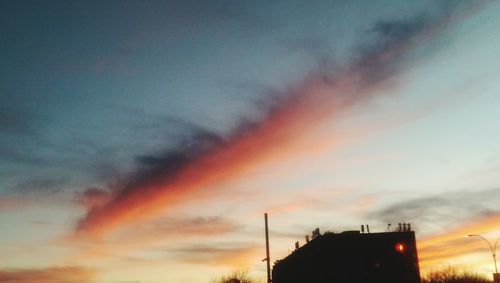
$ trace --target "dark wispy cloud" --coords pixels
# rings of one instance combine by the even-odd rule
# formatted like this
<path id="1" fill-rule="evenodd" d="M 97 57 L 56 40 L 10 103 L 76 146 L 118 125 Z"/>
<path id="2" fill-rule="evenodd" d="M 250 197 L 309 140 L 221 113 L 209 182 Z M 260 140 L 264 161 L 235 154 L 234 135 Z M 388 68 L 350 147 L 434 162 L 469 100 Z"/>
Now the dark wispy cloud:
<path id="1" fill-rule="evenodd" d="M 3 103 L 0 107 L 0 131 L 2 134 L 7 136 L 12 135 L 19 135 L 23 134 L 27 135 L 33 133 L 37 127 L 36 122 L 41 118 L 36 116 L 31 109 L 26 109 L 20 99 L 15 97 L 10 96 L 6 96 L 4 99 L 9 103 Z"/>
<path id="2" fill-rule="evenodd" d="M 381 20 L 376 22 L 374 26 L 369 32 L 372 32 L 381 39 L 378 43 L 379 46 L 389 45 L 395 42 L 400 42 L 403 40 L 407 40 L 426 27 L 426 23 L 430 20 L 428 15 L 422 14 L 415 17 L 411 19 L 401 20 Z"/>
<path id="3" fill-rule="evenodd" d="M 69 181 L 69 177 L 65 176 L 58 177 L 44 176 L 38 177 L 31 177 L 22 181 L 22 182 L 15 184 L 10 190 L 15 191 L 19 194 L 30 195 L 34 195 L 53 194 L 61 191 L 64 187 Z"/>
<path id="4" fill-rule="evenodd" d="M 0 85 L 0 91 L 8 93 L 6 94 L 0 94 L 0 98 L 5 102 L 0 105 L 0 157 L 2 161 L 16 164 L 23 163 L 33 164 L 40 163 L 41 159 L 36 156 L 29 146 L 33 141 L 40 142 L 39 137 L 41 128 L 46 122 L 44 116 L 36 112 L 34 105 L 31 103 L 23 103 L 23 100 L 13 94 L 13 91 L 8 89 L 2 90 Z"/>
<path id="5" fill-rule="evenodd" d="M 203 241 L 215 241 L 223 237 L 237 234 L 245 229 L 245 225 L 234 220 L 218 216 L 208 217 L 191 217 L 174 216 L 170 217 L 158 217 L 141 223 L 132 227 L 127 227 L 112 235 L 105 241 L 95 241 L 95 239 L 75 239 L 70 237 L 63 240 L 64 244 L 72 246 L 79 246 L 84 245 L 86 248 L 73 255 L 73 260 L 80 261 L 90 261 L 101 258 L 112 257 L 118 254 L 126 254 L 132 251 L 140 250 L 156 254 L 160 250 L 171 249 L 176 250 L 180 242 L 187 246 L 191 243 Z"/>
<path id="6" fill-rule="evenodd" d="M 191 235 L 197 235 L 207 237 L 213 235 L 219 235 L 234 232 L 242 229 L 243 225 L 222 217 L 196 217 L 194 218 L 161 218 L 152 222 L 156 230 L 162 231 L 165 233 L 173 233 L 186 236 Z"/>
<path id="7" fill-rule="evenodd" d="M 119 89 L 133 88 L 132 94 L 148 92 L 134 80 L 138 76 L 152 77 L 148 72 L 157 72 L 157 67 L 144 57 L 144 52 L 162 58 L 166 65 L 180 57 L 174 45 L 191 39 L 202 40 L 205 33 L 230 27 L 255 35 L 265 26 L 269 28 L 271 23 L 243 5 L 229 1 L 219 1 L 215 3 L 199 3 L 195 1 L 153 1 L 148 3 L 135 3 L 131 2 L 99 4 L 51 3 L 44 5 L 30 5 L 26 3 L 2 3 L 0 11 L 2 39 L 0 61 L 0 152 L 0 176 L 13 186 L 24 181 L 26 171 L 35 171 L 48 176 L 71 175 L 71 171 L 86 175 L 78 178 L 90 183 L 98 181 L 92 170 L 97 167 L 114 166 L 121 170 L 119 163 L 123 164 L 118 155 L 123 151 L 137 151 L 128 127 L 135 119 L 119 117 L 128 114 L 118 111 L 110 111 L 107 106 L 124 104 Z M 146 136 L 151 140 L 153 135 L 145 128 L 141 128 L 142 138 Z M 65 187 L 70 190 L 78 186 L 77 182 L 65 182 Z M 115 77 L 128 78 L 117 83 L 113 82 Z M 108 21 L 122 17 L 123 21 Z M 156 47 L 166 51 L 157 53 Z M 121 143 L 114 142 L 120 136 Z M 0 188 L 1 194 L 6 185 Z"/>
<path id="8" fill-rule="evenodd" d="M 25 199 L 20 197 L 0 197 L 0 212 L 13 210 L 20 209 L 28 205 L 29 202 Z"/>
<path id="9" fill-rule="evenodd" d="M 241 231 L 246 226 L 233 220 L 217 216 L 213 217 L 160 217 L 150 221 L 146 221 L 119 235 L 117 237 L 121 243 L 129 243 L 134 244 L 138 239 L 142 239 L 140 242 L 147 245 L 152 244 L 160 240 L 171 239 L 200 239 L 198 238 L 211 239 L 216 238 L 222 235 L 226 235 Z"/>
<path id="10" fill-rule="evenodd" d="M 75 202 L 81 205 L 82 205 L 88 209 L 104 205 L 105 203 L 109 201 L 110 196 L 109 192 L 106 191 L 98 188 L 93 187 L 91 188 L 87 188 L 84 192 L 80 193 L 78 193 L 75 199 Z"/>
<path id="11" fill-rule="evenodd" d="M 453 191 L 409 200 L 393 204 L 376 211 L 369 212 L 369 218 L 384 223 L 412 222 L 417 223 L 420 228 L 421 232 L 425 234 L 426 229 L 433 229 L 429 231 L 434 231 L 436 227 L 442 227 L 446 225 L 459 225 L 464 221 L 468 219 L 482 218 L 489 215 L 498 214 L 500 211 L 500 188 L 469 191 Z"/>
<path id="12" fill-rule="evenodd" d="M 166 250 L 168 254 L 180 262 L 193 264 L 214 265 L 224 265 L 240 267 L 244 266 L 248 266 L 249 259 L 255 257 L 258 253 L 262 253 L 262 247 L 251 243 L 229 243 L 221 244 L 219 243 L 215 245 L 204 244 L 175 249 Z"/>

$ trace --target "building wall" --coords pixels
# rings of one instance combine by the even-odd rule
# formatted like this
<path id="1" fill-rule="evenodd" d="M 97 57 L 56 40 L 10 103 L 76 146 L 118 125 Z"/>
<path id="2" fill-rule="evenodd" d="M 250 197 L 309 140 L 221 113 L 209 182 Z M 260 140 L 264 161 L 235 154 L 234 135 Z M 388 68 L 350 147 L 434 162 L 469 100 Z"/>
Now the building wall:
<path id="1" fill-rule="evenodd" d="M 360 234 L 358 231 L 345 233 L 320 235 L 302 247 L 296 250 L 289 256 L 275 263 L 273 270 L 273 283 L 364 283 L 368 282 L 379 283 L 420 283 L 417 251 L 413 232 L 397 232 Z M 404 248 L 400 251 L 395 247 L 401 243 Z"/>

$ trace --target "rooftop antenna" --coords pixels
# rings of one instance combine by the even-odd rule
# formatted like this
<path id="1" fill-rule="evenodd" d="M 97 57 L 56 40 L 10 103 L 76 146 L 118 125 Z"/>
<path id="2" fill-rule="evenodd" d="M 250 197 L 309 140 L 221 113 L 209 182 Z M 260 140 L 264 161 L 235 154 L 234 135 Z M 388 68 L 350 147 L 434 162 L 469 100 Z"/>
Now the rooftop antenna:
<path id="1" fill-rule="evenodd" d="M 313 230 L 312 235 L 312 239 L 317 238 L 315 237 L 320 236 L 320 232 L 319 228 L 315 228 L 317 229 Z"/>
<path id="2" fill-rule="evenodd" d="M 267 283 L 271 283 L 272 282 L 271 277 L 270 263 L 269 246 L 269 241 L 268 222 L 268 214 L 266 213 L 264 214 L 265 222 L 265 230 L 266 248 L 266 257 L 264 260 L 266 261 L 267 267 Z"/>

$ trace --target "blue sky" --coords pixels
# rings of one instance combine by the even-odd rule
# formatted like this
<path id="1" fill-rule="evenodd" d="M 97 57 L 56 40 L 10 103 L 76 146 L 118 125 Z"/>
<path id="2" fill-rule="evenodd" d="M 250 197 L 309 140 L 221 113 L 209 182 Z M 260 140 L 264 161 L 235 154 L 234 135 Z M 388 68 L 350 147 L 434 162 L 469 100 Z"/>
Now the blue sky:
<path id="1" fill-rule="evenodd" d="M 272 228 L 272 255 L 277 259 L 286 255 L 292 244 L 316 227 L 337 232 L 367 223 L 382 232 L 388 222 L 411 222 L 417 232 L 423 271 L 450 265 L 468 266 L 486 274 L 493 269 L 482 244 L 462 238 L 462 233 L 482 233 L 494 239 L 499 232 L 500 111 L 498 52 L 500 45 L 500 7 L 497 2 L 441 1 L 245 1 L 122 1 L 70 2 L 6 1 L 0 4 L 0 174 L 0 253 L 13 256 L 0 259 L 0 281 L 31 282 L 33 274 L 70 282 L 208 282 L 210 278 L 241 267 L 257 277 L 264 277 L 262 229 L 262 214 L 269 211 Z"/>

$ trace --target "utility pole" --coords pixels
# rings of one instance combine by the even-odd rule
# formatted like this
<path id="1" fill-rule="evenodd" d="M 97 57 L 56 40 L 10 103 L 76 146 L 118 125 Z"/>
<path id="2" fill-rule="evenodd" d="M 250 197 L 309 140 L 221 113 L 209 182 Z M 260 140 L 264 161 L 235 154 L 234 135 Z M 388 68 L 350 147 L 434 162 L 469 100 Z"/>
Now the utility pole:
<path id="1" fill-rule="evenodd" d="M 500 236 L 497 238 L 493 247 L 491 244 L 487 239 L 480 235 L 476 234 L 471 234 L 467 236 L 470 237 L 477 237 L 485 241 L 488 245 L 492 254 L 493 260 L 494 261 L 495 273 L 493 273 L 493 275 L 494 283 L 500 283 L 500 273 L 498 273 L 498 271 L 496 259 L 496 249 Z"/>
<path id="2" fill-rule="evenodd" d="M 266 248 L 266 257 L 264 260 L 266 261 L 267 265 L 267 283 L 271 283 L 272 282 L 271 275 L 270 262 L 269 243 L 268 221 L 268 214 L 266 213 L 264 214 L 265 222 L 265 230 Z"/>

